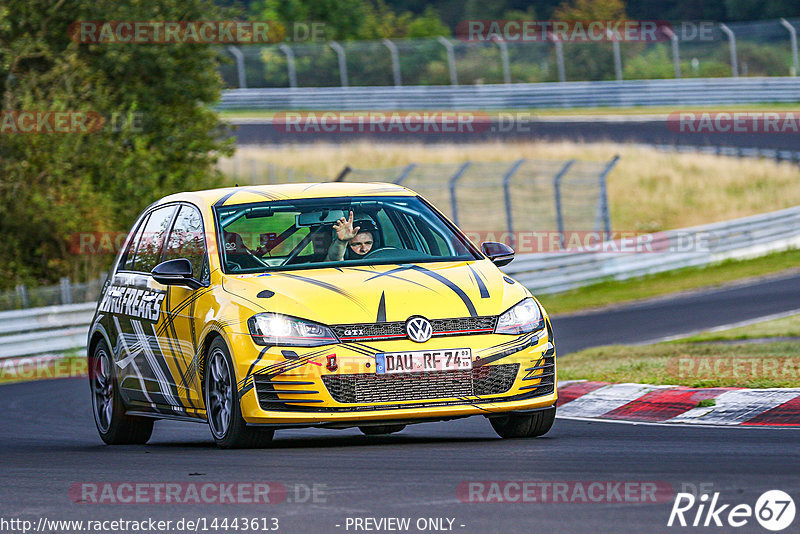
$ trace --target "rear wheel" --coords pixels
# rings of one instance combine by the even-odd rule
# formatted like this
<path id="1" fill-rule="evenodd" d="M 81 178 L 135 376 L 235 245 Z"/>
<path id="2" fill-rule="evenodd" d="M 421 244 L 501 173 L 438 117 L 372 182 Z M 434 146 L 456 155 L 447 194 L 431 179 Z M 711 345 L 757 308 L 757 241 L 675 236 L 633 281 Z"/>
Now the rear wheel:
<path id="1" fill-rule="evenodd" d="M 225 343 L 221 338 L 217 338 L 212 343 L 209 350 L 205 371 L 205 402 L 208 421 L 211 432 L 217 445 L 221 448 L 254 448 L 266 446 L 272 439 L 274 432 L 270 430 L 258 430 L 247 426 L 242 416 L 236 388 L 236 381 L 231 358 Z"/>
<path id="2" fill-rule="evenodd" d="M 509 414 L 490 418 L 491 424 L 497 434 L 503 438 L 514 438 L 537 437 L 546 434 L 552 427 L 556 413 L 556 408 L 552 407 L 547 409 L 528 414 Z"/>
<path id="3" fill-rule="evenodd" d="M 402 431 L 406 425 L 400 424 L 393 425 L 386 425 L 368 426 L 364 426 L 358 427 L 361 432 L 366 435 L 381 435 L 390 434 Z"/>
<path id="4" fill-rule="evenodd" d="M 89 374 L 93 411 L 96 424 L 99 433 L 104 442 L 111 445 L 126 444 L 143 444 L 148 441 L 152 433 L 154 420 L 149 418 L 133 417 L 125 415 L 122 401 L 113 371 L 110 351 L 105 340 L 101 340 L 95 347 L 89 359 Z"/>

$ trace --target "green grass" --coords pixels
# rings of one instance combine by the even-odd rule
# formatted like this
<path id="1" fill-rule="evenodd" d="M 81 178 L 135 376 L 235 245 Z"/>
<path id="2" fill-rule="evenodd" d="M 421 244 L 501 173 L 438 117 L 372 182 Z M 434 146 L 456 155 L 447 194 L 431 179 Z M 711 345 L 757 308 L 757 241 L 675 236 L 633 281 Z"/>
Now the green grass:
<path id="1" fill-rule="evenodd" d="M 787 317 L 762 322 L 747 326 L 734 328 L 721 331 L 709 332 L 703 333 L 683 339 L 681 342 L 697 342 L 710 341 L 754 339 L 780 337 L 800 337 L 800 314 Z"/>
<path id="2" fill-rule="evenodd" d="M 569 116 L 592 115 L 667 115 L 676 111 L 676 107 L 656 106 L 626 108 L 608 107 L 576 108 L 546 108 L 524 109 L 488 110 L 473 110 L 493 116 L 503 113 L 522 113 L 537 116 Z M 681 106 L 679 111 L 796 111 L 796 104 L 786 103 L 761 103 L 755 104 L 700 106 Z M 279 111 L 273 110 L 224 110 L 219 112 L 223 119 L 266 119 L 271 118 Z M 298 112 L 303 112 L 303 110 L 291 110 Z M 320 110 L 308 110 L 318 112 Z"/>
<path id="3" fill-rule="evenodd" d="M 754 344 L 723 344 L 668 343 L 640 346 L 607 346 L 593 348 L 570 354 L 558 360 L 558 370 L 559 380 L 582 379 L 615 383 L 629 382 L 662 385 L 680 385 L 692 387 L 745 387 L 749 388 L 800 387 L 800 342 L 781 342 Z"/>
<path id="4" fill-rule="evenodd" d="M 687 268 L 650 275 L 636 279 L 620 281 L 607 281 L 565 292 L 551 295 L 545 294 L 539 295 L 540 300 L 549 313 L 555 315 L 618 304 L 670 294 L 683 291 L 712 287 L 739 280 L 773 274 L 800 267 L 800 250 L 789 250 L 749 260 L 731 260 L 700 268 Z"/>

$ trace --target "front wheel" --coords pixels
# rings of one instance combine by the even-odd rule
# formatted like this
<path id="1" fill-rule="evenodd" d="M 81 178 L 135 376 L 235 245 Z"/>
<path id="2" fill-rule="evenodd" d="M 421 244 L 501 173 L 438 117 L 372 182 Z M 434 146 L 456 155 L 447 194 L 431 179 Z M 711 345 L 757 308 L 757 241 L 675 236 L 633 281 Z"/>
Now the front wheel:
<path id="1" fill-rule="evenodd" d="M 225 342 L 221 338 L 217 338 L 212 343 L 209 349 L 205 372 L 205 402 L 208 421 L 211 432 L 217 445 L 221 448 L 254 448 L 266 446 L 272 439 L 274 432 L 270 430 L 257 430 L 247 426 L 242 416 L 236 388 L 236 381 L 231 358 Z"/>
<path id="2" fill-rule="evenodd" d="M 512 413 L 500 416 L 490 418 L 491 424 L 497 434 L 503 438 L 518 438 L 537 437 L 546 434 L 552 427 L 556 413 L 556 406 L 550 408 L 528 414 L 518 414 Z"/>
<path id="3" fill-rule="evenodd" d="M 148 441 L 152 433 L 154 420 L 150 418 L 134 417 L 126 415 L 112 366 L 112 361 L 106 340 L 101 340 L 95 347 L 89 359 L 89 373 L 93 412 L 98 431 L 104 442 L 110 445 L 131 444 L 143 444 Z"/>

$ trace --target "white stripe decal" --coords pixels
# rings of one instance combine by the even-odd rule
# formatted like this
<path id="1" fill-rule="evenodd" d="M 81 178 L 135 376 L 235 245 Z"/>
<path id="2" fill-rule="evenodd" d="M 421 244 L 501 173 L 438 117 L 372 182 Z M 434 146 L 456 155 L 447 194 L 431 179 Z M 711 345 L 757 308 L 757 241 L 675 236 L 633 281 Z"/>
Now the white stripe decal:
<path id="1" fill-rule="evenodd" d="M 116 363 L 122 368 L 125 368 L 130 363 L 140 384 L 143 394 L 150 404 L 154 404 L 148 392 L 142 375 L 134 360 L 134 358 L 141 349 L 140 348 L 135 352 L 130 352 L 126 341 L 117 317 L 112 315 L 113 320 L 117 331 L 118 338 L 121 342 L 123 346 L 123 353 L 127 354 L 124 360 Z M 126 361 L 125 365 L 120 365 L 122 361 Z"/>
<path id="2" fill-rule="evenodd" d="M 174 405 L 178 404 L 170 389 L 168 380 L 159 364 L 156 356 L 152 351 L 148 340 L 140 321 L 131 319 L 131 324 L 143 347 L 144 354 L 153 371 L 156 378 L 159 383 L 161 391 L 169 403 Z"/>

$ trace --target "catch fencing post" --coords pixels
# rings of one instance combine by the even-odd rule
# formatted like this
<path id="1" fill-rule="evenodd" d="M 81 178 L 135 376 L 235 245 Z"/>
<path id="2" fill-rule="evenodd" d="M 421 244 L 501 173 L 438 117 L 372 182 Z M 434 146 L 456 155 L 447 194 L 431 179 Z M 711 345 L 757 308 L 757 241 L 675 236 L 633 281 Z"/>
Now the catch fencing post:
<path id="1" fill-rule="evenodd" d="M 458 226 L 458 216 L 456 192 L 456 185 L 458 181 L 464 174 L 471 164 L 472 162 L 468 161 L 463 164 L 451 178 L 449 182 L 449 187 L 451 199 L 452 218 L 454 223 Z"/>
<path id="2" fill-rule="evenodd" d="M 563 50 L 563 46 L 560 39 L 556 38 L 552 32 L 548 32 L 547 35 L 550 40 L 554 42 L 556 56 L 557 68 L 559 82 L 566 82 L 565 68 L 564 55 Z"/>
<path id="3" fill-rule="evenodd" d="M 72 299 L 70 281 L 68 277 L 62 277 L 60 280 L 61 304 L 72 304 Z"/>
<path id="4" fill-rule="evenodd" d="M 30 303 L 29 300 L 27 288 L 24 284 L 18 284 L 15 289 L 20 299 L 22 309 L 23 308 L 28 308 Z"/>
<path id="5" fill-rule="evenodd" d="M 236 47 L 231 45 L 227 47 L 229 51 L 234 57 L 236 61 L 238 78 L 239 88 L 247 88 L 246 81 L 245 69 L 244 60 L 244 54 Z"/>
<path id="6" fill-rule="evenodd" d="M 521 166 L 525 161 L 524 158 L 516 161 L 506 173 L 503 177 L 503 187 L 506 210 L 507 227 L 510 237 L 510 246 L 514 247 L 516 244 L 513 227 L 513 221 L 512 206 L 510 190 L 510 184 L 513 177 Z"/>
<path id="7" fill-rule="evenodd" d="M 618 82 L 623 80 L 622 68 L 621 53 L 620 45 L 618 40 L 611 30 L 607 30 L 606 36 L 611 39 L 612 43 L 613 55 L 614 60 L 615 76 Z"/>
<path id="8" fill-rule="evenodd" d="M 504 40 L 496 38 L 492 40 L 497 44 L 500 49 L 501 55 L 501 60 L 503 71 L 504 84 L 511 84 L 510 65 L 508 50 L 507 45 Z"/>
<path id="9" fill-rule="evenodd" d="M 394 83 L 395 86 L 398 87 L 402 85 L 400 68 L 399 59 L 399 55 L 397 47 L 390 39 L 383 39 L 382 41 L 385 46 L 389 49 L 391 57 Z"/>
<path id="10" fill-rule="evenodd" d="M 280 44 L 279 48 L 286 56 L 290 88 L 297 88 L 297 79 L 295 61 L 295 57 L 293 51 L 289 46 L 285 44 Z"/>
<path id="11" fill-rule="evenodd" d="M 444 37 L 440 36 L 436 39 L 446 48 L 448 60 L 448 65 L 451 83 L 454 86 L 458 85 L 458 82 L 453 44 L 447 39 Z"/>
<path id="12" fill-rule="evenodd" d="M 345 181 L 346 176 L 350 173 L 352 169 L 349 165 L 346 165 L 333 181 L 336 182 L 341 182 Z"/>
<path id="13" fill-rule="evenodd" d="M 800 63 L 798 59 L 798 50 L 797 33 L 795 29 L 785 18 L 781 18 L 780 21 L 783 26 L 790 32 L 790 38 L 792 53 L 793 64 L 794 72 L 790 74 L 792 74 L 792 76 L 796 76 L 800 75 Z"/>
<path id="14" fill-rule="evenodd" d="M 405 167 L 401 173 L 396 179 L 394 183 L 398 185 L 401 185 L 403 181 L 407 178 L 417 165 L 416 163 L 412 163 Z"/>
<path id="15" fill-rule="evenodd" d="M 336 53 L 338 57 L 338 62 L 340 78 L 340 83 L 341 87 L 348 87 L 348 79 L 346 61 L 346 56 L 344 48 L 338 43 L 334 41 L 330 41 L 328 44 Z"/>
<path id="16" fill-rule="evenodd" d="M 726 25 L 724 23 L 720 23 L 721 30 L 725 33 L 729 40 L 730 53 L 731 59 L 732 77 L 739 77 L 738 66 L 738 62 L 736 48 L 736 40 L 735 35 L 731 29 Z"/>
<path id="17" fill-rule="evenodd" d="M 555 176 L 553 181 L 554 187 L 556 218 L 559 236 L 559 245 L 562 250 L 564 249 L 564 226 L 561 197 L 560 188 L 562 178 L 569 170 L 576 160 L 572 159 L 565 164 Z"/>
<path id="18" fill-rule="evenodd" d="M 663 26 L 662 28 L 665 34 L 669 36 L 671 42 L 673 61 L 675 76 L 678 80 L 682 77 L 681 72 L 679 50 L 679 41 L 676 33 L 668 26 Z"/>
<path id="19" fill-rule="evenodd" d="M 615 155 L 613 159 L 609 162 L 599 176 L 600 190 L 600 194 L 599 211 L 598 215 L 602 220 L 604 228 L 605 238 L 608 241 L 611 237 L 610 217 L 607 194 L 607 178 L 612 169 L 614 168 L 620 158 L 620 155 Z"/>

